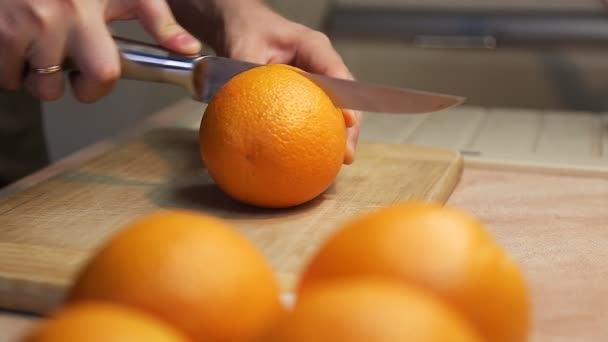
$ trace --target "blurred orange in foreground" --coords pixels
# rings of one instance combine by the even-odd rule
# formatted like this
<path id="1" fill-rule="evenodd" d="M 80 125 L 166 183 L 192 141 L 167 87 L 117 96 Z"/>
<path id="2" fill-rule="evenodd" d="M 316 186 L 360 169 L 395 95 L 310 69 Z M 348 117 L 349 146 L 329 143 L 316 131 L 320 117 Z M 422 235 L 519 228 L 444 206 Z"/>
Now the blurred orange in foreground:
<path id="1" fill-rule="evenodd" d="M 100 300 L 123 304 L 162 319 L 184 332 L 194 340 L 201 341 L 229 340 L 234 341 L 249 341 L 258 337 L 271 327 L 283 310 L 280 300 L 279 286 L 270 265 L 258 249 L 224 221 L 204 215 L 185 211 L 162 211 L 147 216 L 133 222 L 107 242 L 82 270 L 69 294 L 68 303 L 85 300 Z"/>
<path id="2" fill-rule="evenodd" d="M 320 249 L 303 273 L 299 287 L 299 295 L 305 295 L 312 286 L 325 282 L 373 277 L 386 279 L 427 289 L 458 311 L 475 326 L 486 340 L 494 342 L 517 342 L 526 340 L 529 328 L 529 298 L 523 277 L 518 267 L 486 231 L 481 222 L 474 217 L 454 208 L 444 207 L 438 204 L 412 203 L 394 205 L 359 216 L 344 224 Z"/>
<path id="3" fill-rule="evenodd" d="M 190 340 L 176 330 L 157 319 L 133 310 L 113 304 L 97 302 L 86 302 L 64 307 L 53 315 L 36 326 L 22 341 L 27 342 L 132 342 L 136 341 L 155 342 L 186 342 Z"/>
<path id="4" fill-rule="evenodd" d="M 295 307 L 281 323 L 269 340 L 275 342 L 335 342 L 339 341 L 358 342 L 396 342 L 413 341 L 436 342 L 482 342 L 480 338 L 467 321 L 437 298 L 421 289 L 394 282 L 382 281 L 366 279 L 362 280 L 326 282 L 310 288 L 298 299 Z"/>

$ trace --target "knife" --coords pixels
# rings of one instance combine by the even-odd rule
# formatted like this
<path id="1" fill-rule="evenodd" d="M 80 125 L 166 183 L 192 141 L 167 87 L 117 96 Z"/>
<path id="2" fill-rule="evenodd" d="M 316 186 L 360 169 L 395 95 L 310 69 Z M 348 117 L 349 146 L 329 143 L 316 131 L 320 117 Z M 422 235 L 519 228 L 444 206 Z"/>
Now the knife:
<path id="1" fill-rule="evenodd" d="M 179 86 L 187 90 L 193 99 L 205 103 L 209 103 L 218 90 L 235 75 L 261 65 L 228 58 L 202 54 L 191 56 L 178 55 L 158 46 L 114 36 L 121 58 L 121 78 L 133 80 L 163 83 Z M 407 89 L 403 89 L 355 81 L 339 79 L 312 73 L 303 72 L 302 74 L 314 82 L 325 91 L 335 104 L 339 108 L 373 112 L 396 113 L 405 113 L 409 114 L 434 112 L 461 104 L 465 99 L 461 97 Z"/>

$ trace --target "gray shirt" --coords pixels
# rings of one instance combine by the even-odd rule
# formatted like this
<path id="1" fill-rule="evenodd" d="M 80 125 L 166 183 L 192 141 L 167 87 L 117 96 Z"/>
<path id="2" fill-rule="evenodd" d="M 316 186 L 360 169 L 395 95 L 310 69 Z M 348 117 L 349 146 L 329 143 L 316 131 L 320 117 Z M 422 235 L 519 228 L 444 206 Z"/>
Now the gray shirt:
<path id="1" fill-rule="evenodd" d="M 0 90 L 0 187 L 15 181 L 43 167 L 48 164 L 48 159 L 42 114 L 42 108 L 40 102 L 25 91 L 19 91 L 15 92 Z"/>

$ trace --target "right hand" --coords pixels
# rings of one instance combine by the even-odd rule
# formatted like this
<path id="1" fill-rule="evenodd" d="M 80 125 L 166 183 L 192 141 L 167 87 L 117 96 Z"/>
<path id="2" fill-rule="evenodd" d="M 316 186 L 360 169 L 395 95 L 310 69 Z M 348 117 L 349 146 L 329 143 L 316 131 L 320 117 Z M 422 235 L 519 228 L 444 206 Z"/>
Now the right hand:
<path id="1" fill-rule="evenodd" d="M 66 57 L 71 58 L 79 72 L 70 77 L 75 97 L 82 102 L 88 103 L 93 102 L 109 93 L 120 74 L 120 61 L 118 51 L 106 23 L 114 20 L 138 19 L 149 34 L 161 45 L 177 53 L 188 54 L 198 53 L 201 48 L 200 42 L 178 25 L 165 0 L 0 0 L 0 46 L 2 50 L 0 57 L 0 89 L 17 90 L 24 85 L 34 95 L 44 100 L 56 100 L 64 94 L 64 78 L 62 72 L 43 74 L 36 73 L 32 68 L 44 68 L 61 65 Z M 30 69 L 23 73 L 26 65 L 30 65 Z"/>
<path id="2" fill-rule="evenodd" d="M 275 63 L 289 64 L 307 71 L 344 79 L 354 79 L 341 57 L 328 37 L 320 32 L 284 18 L 260 2 L 247 0 L 232 0 L 239 5 L 230 9 L 226 7 L 224 15 L 226 17 L 222 44 L 216 44 L 220 53 L 229 57 L 262 64 Z M 353 164 L 360 132 L 362 113 L 358 111 L 348 110 L 342 110 L 348 132 L 346 151 L 344 158 L 344 164 Z"/>

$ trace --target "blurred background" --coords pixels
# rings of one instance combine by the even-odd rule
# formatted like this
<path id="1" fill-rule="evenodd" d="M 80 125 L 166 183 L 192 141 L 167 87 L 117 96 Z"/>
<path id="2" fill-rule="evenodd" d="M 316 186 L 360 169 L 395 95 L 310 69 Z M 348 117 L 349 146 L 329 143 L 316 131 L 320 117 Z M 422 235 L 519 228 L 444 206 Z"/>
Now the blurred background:
<path id="1" fill-rule="evenodd" d="M 363 80 L 405 87 L 449 93 L 468 97 L 467 106 L 532 111 L 585 112 L 587 116 L 599 115 L 608 108 L 608 99 L 605 95 L 608 89 L 608 7 L 599 0 L 307 0 L 273 0 L 267 2 L 286 17 L 327 33 L 357 78 Z M 168 86 L 122 80 L 113 94 L 94 106 L 78 104 L 69 95 L 60 101 L 44 104 L 45 124 L 51 157 L 55 160 L 102 138 L 115 134 L 148 115 L 184 97 L 182 90 Z M 145 40 L 150 40 L 136 25 L 120 23 L 113 26 L 118 34 Z M 605 129 L 594 124 L 605 122 L 593 116 L 588 125 L 591 130 Z"/>

